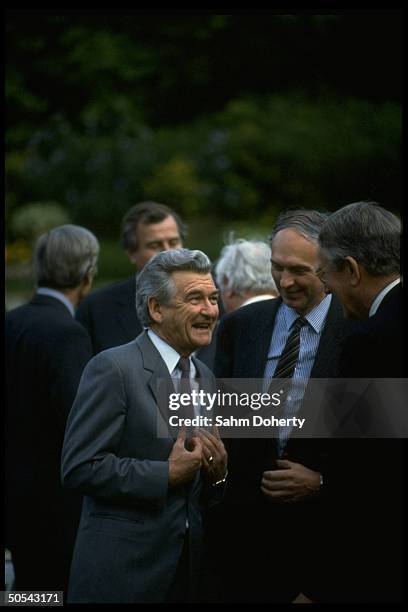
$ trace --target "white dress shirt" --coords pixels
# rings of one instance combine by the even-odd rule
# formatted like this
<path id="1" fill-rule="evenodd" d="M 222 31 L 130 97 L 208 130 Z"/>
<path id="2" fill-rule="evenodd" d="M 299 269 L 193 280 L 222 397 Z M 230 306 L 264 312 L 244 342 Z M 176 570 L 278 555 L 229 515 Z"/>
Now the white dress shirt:
<path id="1" fill-rule="evenodd" d="M 178 352 L 152 330 L 148 328 L 148 333 L 149 337 L 159 352 L 167 367 L 171 377 L 176 382 L 175 387 L 178 388 L 182 373 L 181 369 L 178 367 L 178 363 L 181 356 Z M 190 364 L 190 385 L 192 390 L 199 391 L 199 385 L 196 379 L 197 371 L 191 357 L 188 357 Z M 201 412 L 200 406 L 194 404 L 194 410 L 195 416 L 199 416 Z"/>

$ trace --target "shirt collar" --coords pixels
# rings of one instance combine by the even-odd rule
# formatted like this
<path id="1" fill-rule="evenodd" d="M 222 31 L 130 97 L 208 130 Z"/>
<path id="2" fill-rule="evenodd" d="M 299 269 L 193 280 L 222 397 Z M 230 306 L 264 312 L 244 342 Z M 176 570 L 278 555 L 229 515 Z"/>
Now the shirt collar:
<path id="1" fill-rule="evenodd" d="M 382 291 L 377 295 L 370 308 L 369 315 L 369 317 L 373 316 L 377 311 L 380 305 L 384 298 L 390 290 L 398 284 L 400 283 L 401 279 L 397 278 L 386 286 L 387 287 L 384 287 Z"/>
<path id="2" fill-rule="evenodd" d="M 53 297 L 63 303 L 68 309 L 73 317 L 75 316 L 75 311 L 73 305 L 64 294 L 57 290 L 45 287 L 41 287 L 36 290 L 36 294 L 43 295 Z"/>
<path id="3" fill-rule="evenodd" d="M 177 365 L 180 358 L 180 354 L 172 347 L 165 341 L 157 335 L 154 331 L 149 328 L 147 334 L 148 332 L 149 337 L 165 362 L 171 376 Z M 190 364 L 190 376 L 194 377 L 195 368 L 189 356 Z"/>
<path id="4" fill-rule="evenodd" d="M 309 312 L 304 317 L 316 333 L 320 333 L 324 325 L 331 302 L 332 295 L 328 293 L 322 301 Z M 284 319 L 288 332 L 296 319 L 300 316 L 297 311 L 283 303 L 281 306 L 283 310 Z"/>

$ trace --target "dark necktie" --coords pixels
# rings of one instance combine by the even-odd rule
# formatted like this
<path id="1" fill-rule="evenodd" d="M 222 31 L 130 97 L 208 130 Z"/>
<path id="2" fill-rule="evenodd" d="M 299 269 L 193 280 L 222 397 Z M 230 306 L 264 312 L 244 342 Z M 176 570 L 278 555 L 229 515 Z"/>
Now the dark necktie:
<path id="1" fill-rule="evenodd" d="M 295 321 L 291 332 L 287 339 L 286 343 L 275 370 L 274 374 L 274 378 L 284 378 L 288 379 L 293 377 L 294 372 L 299 355 L 300 345 L 300 335 L 302 327 L 307 324 L 307 320 L 302 317 L 298 317 Z"/>
<path id="2" fill-rule="evenodd" d="M 281 412 L 285 403 L 283 400 L 290 386 L 291 382 L 299 356 L 300 346 L 300 335 L 302 327 L 307 324 L 307 320 L 302 317 L 298 317 L 295 321 L 291 332 L 288 337 L 282 353 L 279 359 L 271 382 L 268 389 L 270 395 L 282 390 L 285 392 L 281 396 L 281 403 L 277 413 Z"/>
<path id="3" fill-rule="evenodd" d="M 180 357 L 177 366 L 181 371 L 181 375 L 179 391 L 181 393 L 187 393 L 191 396 L 190 371 L 190 359 L 185 357 Z M 194 409 L 191 401 L 188 405 L 181 407 L 183 408 L 183 412 L 182 416 L 188 418 L 194 418 Z"/>

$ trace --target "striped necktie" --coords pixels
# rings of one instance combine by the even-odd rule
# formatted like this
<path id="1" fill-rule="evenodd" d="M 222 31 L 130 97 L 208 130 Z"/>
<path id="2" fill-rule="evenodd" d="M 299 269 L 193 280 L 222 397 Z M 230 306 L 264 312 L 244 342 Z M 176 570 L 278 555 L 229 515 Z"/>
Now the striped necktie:
<path id="1" fill-rule="evenodd" d="M 289 335 L 281 355 L 276 366 L 273 378 L 269 386 L 268 392 L 271 396 L 274 393 L 279 392 L 281 401 L 279 406 L 273 410 L 273 416 L 280 418 L 285 415 L 286 397 L 291 387 L 292 381 L 299 355 L 300 349 L 300 336 L 302 327 L 308 323 L 306 319 L 302 317 L 298 317 L 292 326 L 292 330 Z M 289 434 L 284 428 L 279 428 L 277 437 L 275 443 L 276 452 L 278 457 L 282 456 L 283 451 L 286 445 Z M 267 451 L 268 463 L 269 465 L 269 455 L 270 451 L 268 446 Z"/>
<path id="2" fill-rule="evenodd" d="M 274 378 L 282 378 L 289 379 L 293 377 L 297 361 L 299 356 L 300 344 L 300 335 L 302 327 L 307 324 L 307 320 L 302 317 L 298 317 L 293 324 L 293 328 L 287 339 L 285 346 L 277 364 L 274 374 Z"/>
<path id="3" fill-rule="evenodd" d="M 300 335 L 302 327 L 307 324 L 307 320 L 302 317 L 298 317 L 293 324 L 291 333 L 289 335 L 281 355 L 279 359 L 271 382 L 268 389 L 270 395 L 279 391 L 283 390 L 285 394 L 289 389 L 299 356 L 300 346 Z M 281 408 L 276 412 L 280 412 L 284 405 L 284 395 L 281 393 Z"/>

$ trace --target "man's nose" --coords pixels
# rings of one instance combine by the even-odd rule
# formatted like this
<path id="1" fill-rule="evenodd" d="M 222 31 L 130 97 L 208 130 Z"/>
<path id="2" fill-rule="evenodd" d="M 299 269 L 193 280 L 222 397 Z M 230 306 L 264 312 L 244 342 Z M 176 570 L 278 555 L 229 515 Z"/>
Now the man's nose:
<path id="1" fill-rule="evenodd" d="M 201 311 L 204 315 L 216 318 L 218 317 L 219 311 L 218 304 L 215 304 L 208 300 L 206 300 L 203 304 Z"/>
<path id="2" fill-rule="evenodd" d="M 286 288 L 287 288 L 293 285 L 295 281 L 294 277 L 289 271 L 285 270 L 281 273 L 280 282 L 281 287 Z"/>

